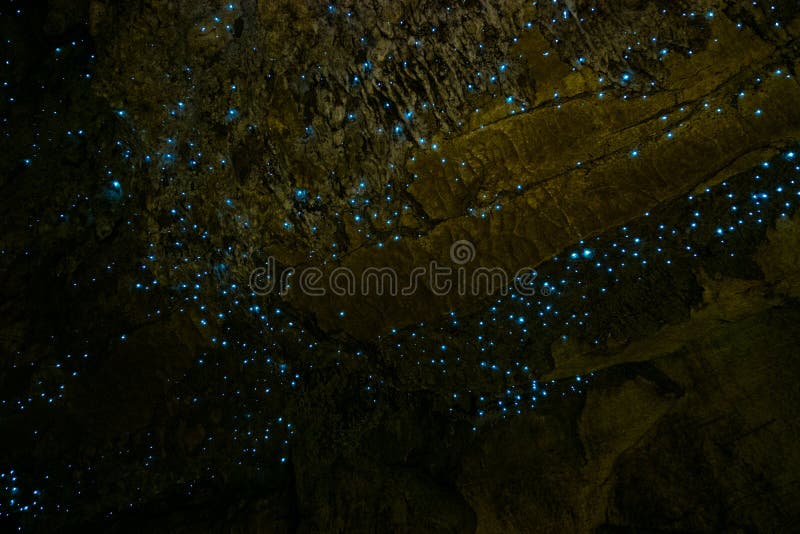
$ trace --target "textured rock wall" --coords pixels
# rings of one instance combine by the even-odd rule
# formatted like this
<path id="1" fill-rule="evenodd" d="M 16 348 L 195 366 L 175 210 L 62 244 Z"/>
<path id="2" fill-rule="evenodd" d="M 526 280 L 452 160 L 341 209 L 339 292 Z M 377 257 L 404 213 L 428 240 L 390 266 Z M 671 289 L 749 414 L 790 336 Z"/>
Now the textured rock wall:
<path id="1" fill-rule="evenodd" d="M 797 522 L 797 252 L 798 22 L 796 2 L 452 2 L 188 2 L 156 0 L 116 3 L 95 0 L 3 7 L 3 72 L 0 276 L 0 434 L 0 520 L 3 528 L 36 531 L 192 532 L 325 531 L 585 532 L 660 531 L 790 531 Z M 451 265 L 451 244 L 459 239 L 475 244 L 475 258 L 467 267 L 537 268 L 536 295 L 435 296 L 429 286 L 406 298 L 254 294 L 248 284 L 251 271 L 271 258 L 282 267 L 352 268 L 391 266 L 404 276 L 432 260 Z"/>

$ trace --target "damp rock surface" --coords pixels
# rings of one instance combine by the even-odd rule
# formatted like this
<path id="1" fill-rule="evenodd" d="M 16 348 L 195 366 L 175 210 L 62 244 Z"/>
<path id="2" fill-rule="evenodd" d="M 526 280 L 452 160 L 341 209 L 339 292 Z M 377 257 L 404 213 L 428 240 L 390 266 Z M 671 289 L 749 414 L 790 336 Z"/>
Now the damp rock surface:
<path id="1" fill-rule="evenodd" d="M 82 0 L 3 7 L 0 221 L 0 529 L 36 532 L 739 532 L 790 531 L 799 520 L 797 451 L 798 233 L 800 94 L 796 77 L 800 23 L 796 2 L 659 1 L 443 2 L 422 0 L 356 2 L 262 1 L 211 2 Z M 364 290 L 320 296 L 304 288 L 304 270 L 330 282 L 332 273 L 391 269 L 401 289 L 418 268 L 435 265 L 470 279 L 480 268 L 506 273 L 505 284 L 493 291 L 463 291 L 457 277 L 445 292 L 424 276 L 409 295 Z M 286 287 L 263 292 L 256 274 L 269 267 Z M 528 286 L 515 286 L 522 268 Z"/>

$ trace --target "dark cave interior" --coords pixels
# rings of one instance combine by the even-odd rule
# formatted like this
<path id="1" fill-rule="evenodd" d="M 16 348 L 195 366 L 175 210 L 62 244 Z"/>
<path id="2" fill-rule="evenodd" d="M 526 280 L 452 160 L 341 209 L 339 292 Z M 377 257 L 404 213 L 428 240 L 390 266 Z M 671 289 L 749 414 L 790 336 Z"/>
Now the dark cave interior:
<path id="1" fill-rule="evenodd" d="M 11 532 L 792 532 L 800 525 L 800 361 L 800 213 L 800 42 L 800 1 L 658 0 L 450 0 L 238 0 L 230 3 L 201 0 L 16 0 L 2 6 L 0 209 L 0 530 Z"/>

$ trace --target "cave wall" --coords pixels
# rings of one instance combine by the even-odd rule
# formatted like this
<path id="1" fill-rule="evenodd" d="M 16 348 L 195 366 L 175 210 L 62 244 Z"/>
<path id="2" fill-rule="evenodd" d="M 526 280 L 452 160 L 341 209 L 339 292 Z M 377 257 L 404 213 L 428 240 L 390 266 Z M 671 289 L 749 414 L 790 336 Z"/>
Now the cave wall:
<path id="1" fill-rule="evenodd" d="M 2 9 L 3 34 L 0 283 L 0 519 L 3 528 L 37 532 L 373 532 L 737 532 L 792 531 L 799 518 L 797 432 L 798 215 L 798 7 L 796 2 L 655 1 L 593 2 L 294 2 L 251 0 L 229 3 L 146 0 L 125 2 L 38 2 Z M 269 263 L 300 269 L 391 267 L 404 277 L 420 265 L 454 263 L 453 244 L 466 241 L 473 249 L 466 267 L 535 268 L 535 294 L 439 295 L 427 284 L 406 298 L 369 294 L 321 298 L 298 292 L 259 294 L 251 285 L 253 270 Z"/>

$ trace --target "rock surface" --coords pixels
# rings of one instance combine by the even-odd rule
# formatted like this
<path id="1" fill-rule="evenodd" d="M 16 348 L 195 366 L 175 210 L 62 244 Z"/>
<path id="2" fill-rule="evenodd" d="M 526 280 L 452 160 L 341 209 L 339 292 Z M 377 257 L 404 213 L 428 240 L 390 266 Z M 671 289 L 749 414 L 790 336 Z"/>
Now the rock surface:
<path id="1" fill-rule="evenodd" d="M 4 43 L 2 130 L 0 298 L 0 528 L 45 532 L 372 532 L 737 532 L 790 531 L 800 521 L 798 436 L 798 281 L 797 144 L 800 132 L 797 41 L 800 25 L 796 2 L 628 1 L 600 5 L 582 0 L 560 2 L 333 2 L 239 0 L 235 2 L 41 2 L 2 12 Z M 257 294 L 250 285 L 256 267 L 352 271 L 391 266 L 402 280 L 429 263 L 465 268 L 536 269 L 535 294 L 437 294 L 429 279 L 412 295 L 309 296 L 294 279 L 287 294 Z M 451 246 L 465 239 L 472 248 L 462 263 Z"/>

